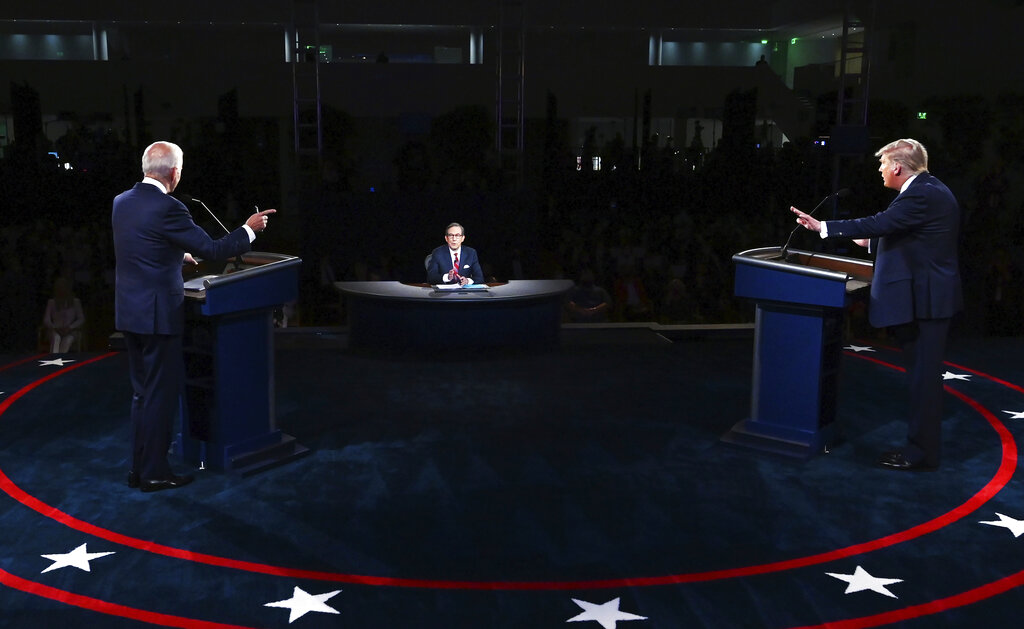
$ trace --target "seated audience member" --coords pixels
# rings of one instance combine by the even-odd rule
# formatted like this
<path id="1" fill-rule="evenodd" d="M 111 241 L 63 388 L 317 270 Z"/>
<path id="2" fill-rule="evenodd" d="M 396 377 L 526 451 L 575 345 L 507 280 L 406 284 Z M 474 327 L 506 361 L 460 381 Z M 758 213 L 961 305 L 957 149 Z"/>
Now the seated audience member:
<path id="1" fill-rule="evenodd" d="M 669 281 L 662 298 L 659 313 L 662 323 L 683 323 L 692 317 L 690 301 L 685 284 L 681 278 L 675 277 Z"/>
<path id="2" fill-rule="evenodd" d="M 652 320 L 653 314 L 651 302 L 648 296 L 643 280 L 634 265 L 627 265 L 622 275 L 615 280 L 614 289 L 616 316 L 616 320 L 633 322 L 638 321 L 647 321 Z"/>
<path id="3" fill-rule="evenodd" d="M 70 281 L 63 277 L 59 277 L 55 282 L 52 297 L 48 300 L 43 320 L 43 324 L 48 331 L 49 335 L 51 353 L 67 353 L 75 341 L 81 334 L 81 328 L 85 321 L 84 314 L 80 300 L 72 293 Z"/>
<path id="4" fill-rule="evenodd" d="M 568 292 L 566 307 L 571 321 L 579 323 L 607 322 L 612 305 L 611 297 L 605 289 L 595 284 L 594 272 L 588 269 L 581 272 L 579 282 Z"/>

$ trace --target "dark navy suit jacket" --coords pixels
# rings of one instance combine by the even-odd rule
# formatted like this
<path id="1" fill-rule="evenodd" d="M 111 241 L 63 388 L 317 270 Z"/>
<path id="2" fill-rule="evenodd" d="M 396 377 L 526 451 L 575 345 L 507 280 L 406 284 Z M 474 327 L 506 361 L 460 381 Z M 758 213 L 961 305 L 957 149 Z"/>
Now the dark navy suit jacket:
<path id="1" fill-rule="evenodd" d="M 963 307 L 961 280 L 958 264 L 958 237 L 960 218 L 959 204 L 949 189 L 939 179 L 924 171 L 883 211 L 873 216 L 849 220 L 827 221 L 828 237 L 872 238 L 872 250 L 876 252 L 869 313 L 870 323 L 877 328 L 908 323 L 916 319 L 938 319 L 951 317 Z"/>
<path id="2" fill-rule="evenodd" d="M 140 334 L 182 334 L 184 324 L 184 293 L 181 269 L 185 252 L 204 259 L 223 260 L 250 250 L 248 234 L 242 226 L 222 238 L 214 240 L 194 222 L 186 208 L 181 202 L 148 183 L 139 182 L 131 189 L 115 197 L 113 202 L 112 221 L 116 259 L 115 326 L 118 330 Z"/>
<path id="3" fill-rule="evenodd" d="M 433 250 L 427 263 L 427 282 L 431 284 L 442 284 L 444 275 L 452 269 L 452 258 L 448 245 L 442 245 Z M 483 283 L 485 278 L 476 251 L 470 247 L 462 246 L 460 252 L 460 275 L 470 277 L 474 283 Z"/>

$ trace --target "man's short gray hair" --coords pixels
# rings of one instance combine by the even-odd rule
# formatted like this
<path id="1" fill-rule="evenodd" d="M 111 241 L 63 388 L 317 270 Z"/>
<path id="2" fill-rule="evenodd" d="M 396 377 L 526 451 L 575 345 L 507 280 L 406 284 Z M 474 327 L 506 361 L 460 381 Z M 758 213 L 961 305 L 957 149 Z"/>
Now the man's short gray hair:
<path id="1" fill-rule="evenodd" d="M 165 178 L 170 177 L 172 169 L 176 168 L 180 169 L 183 162 L 183 151 L 178 145 L 165 141 L 157 141 L 145 149 L 142 158 L 142 171 L 144 175 L 157 175 Z"/>

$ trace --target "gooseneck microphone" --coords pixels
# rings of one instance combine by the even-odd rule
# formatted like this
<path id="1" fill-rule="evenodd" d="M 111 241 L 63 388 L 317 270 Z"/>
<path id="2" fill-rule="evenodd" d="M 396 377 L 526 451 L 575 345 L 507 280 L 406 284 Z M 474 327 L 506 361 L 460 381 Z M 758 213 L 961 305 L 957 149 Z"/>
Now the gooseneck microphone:
<path id="1" fill-rule="evenodd" d="M 824 197 L 807 215 L 813 217 L 816 211 L 830 199 L 848 196 L 852 191 L 848 188 L 843 188 Z M 785 260 L 788 248 L 791 241 L 796 232 L 802 228 L 802 225 L 797 225 L 791 232 L 786 242 L 780 250 L 781 258 Z"/>
<path id="2" fill-rule="evenodd" d="M 203 207 L 206 211 L 227 234 L 232 233 L 220 220 L 214 213 L 202 200 L 192 197 L 184 193 L 177 193 L 177 195 L 183 202 L 190 203 L 196 203 Z M 234 257 L 234 266 L 235 270 L 240 270 L 242 263 L 241 254 Z"/>
<path id="3" fill-rule="evenodd" d="M 213 212 L 202 200 L 195 198 L 183 193 L 178 193 L 178 195 L 182 201 L 187 202 L 196 203 L 202 206 L 207 212 L 226 233 L 231 233 Z"/>

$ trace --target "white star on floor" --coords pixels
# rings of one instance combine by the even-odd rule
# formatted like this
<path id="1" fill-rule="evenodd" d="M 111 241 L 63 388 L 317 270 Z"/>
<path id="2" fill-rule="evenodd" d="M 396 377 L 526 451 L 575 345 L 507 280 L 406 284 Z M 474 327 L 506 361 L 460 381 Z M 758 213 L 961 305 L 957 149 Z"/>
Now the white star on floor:
<path id="1" fill-rule="evenodd" d="M 1002 412 L 1012 415 L 1009 419 L 1024 419 L 1024 411 L 1015 411 L 1003 410 Z"/>
<path id="2" fill-rule="evenodd" d="M 969 381 L 972 375 L 968 374 L 956 374 L 946 371 L 943 375 L 943 380 L 951 380 L 955 379 L 958 380 Z"/>
<path id="3" fill-rule="evenodd" d="M 40 360 L 40 366 L 49 366 L 47 365 L 63 366 L 68 363 L 75 362 L 74 359 L 57 358 L 52 360 Z"/>
<path id="4" fill-rule="evenodd" d="M 599 605 L 576 599 L 571 600 L 585 611 L 565 622 L 597 621 L 603 629 L 616 629 L 617 621 L 645 620 L 648 618 L 624 612 L 619 610 L 620 598 L 616 598 Z"/>
<path id="5" fill-rule="evenodd" d="M 89 562 L 94 559 L 113 554 L 112 552 L 89 553 L 87 550 L 87 544 L 84 543 L 69 553 L 42 555 L 41 556 L 55 562 L 41 572 L 44 573 L 66 567 L 75 567 L 87 572 L 91 572 Z"/>
<path id="6" fill-rule="evenodd" d="M 861 346 L 851 345 L 844 348 L 844 349 L 856 352 L 857 353 L 864 351 L 867 352 L 875 352 L 876 350 L 869 346 Z"/>
<path id="7" fill-rule="evenodd" d="M 902 579 L 890 579 L 875 577 L 871 575 L 860 566 L 859 564 L 852 575 L 833 573 L 825 573 L 830 576 L 847 582 L 848 586 L 844 593 L 848 594 L 862 591 L 869 590 L 894 598 L 899 598 L 889 591 L 885 586 L 902 582 Z"/>
<path id="8" fill-rule="evenodd" d="M 1000 521 L 981 521 L 978 523 L 994 526 L 1002 527 L 1006 528 L 1013 533 L 1014 537 L 1020 537 L 1020 535 L 1024 534 L 1024 520 L 1018 520 L 1004 515 L 997 512 L 996 514 Z"/>
<path id="9" fill-rule="evenodd" d="M 266 607 L 288 608 L 290 610 L 289 623 L 293 622 L 307 613 L 312 612 L 339 614 L 340 612 L 326 604 L 326 601 L 342 591 L 337 590 L 321 594 L 312 595 L 295 585 L 291 599 L 284 600 L 265 604 Z"/>

